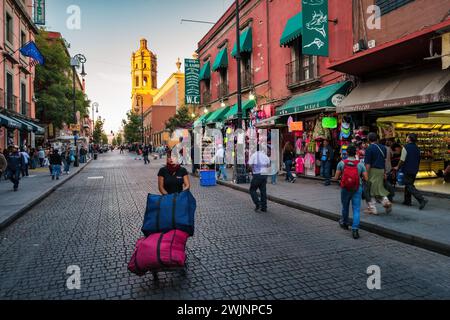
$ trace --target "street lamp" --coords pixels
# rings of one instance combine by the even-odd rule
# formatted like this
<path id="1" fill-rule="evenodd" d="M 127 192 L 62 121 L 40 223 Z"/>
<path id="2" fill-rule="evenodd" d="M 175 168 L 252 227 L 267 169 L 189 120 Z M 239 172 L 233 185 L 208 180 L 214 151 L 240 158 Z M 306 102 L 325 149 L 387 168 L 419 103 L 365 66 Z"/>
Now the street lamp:
<path id="1" fill-rule="evenodd" d="M 82 76 L 84 80 L 84 77 L 87 75 L 85 71 L 84 64 L 85 64 L 87 60 L 85 56 L 81 54 L 76 54 L 71 60 L 71 65 L 73 73 L 73 122 L 75 126 L 78 124 L 78 122 L 76 114 L 76 69 L 80 67 L 80 63 L 82 67 L 81 77 Z M 79 165 L 78 144 L 77 145 L 78 135 L 78 131 L 76 127 L 75 127 L 73 133 L 74 137 L 75 149 L 76 149 L 74 167 L 78 167 Z"/>
<path id="2" fill-rule="evenodd" d="M 144 120 L 143 103 L 143 98 L 141 95 L 137 95 L 136 97 L 137 103 L 138 108 L 139 106 L 140 105 L 141 113 L 141 144 L 144 145 Z M 140 104 L 138 103 L 140 102 Z"/>

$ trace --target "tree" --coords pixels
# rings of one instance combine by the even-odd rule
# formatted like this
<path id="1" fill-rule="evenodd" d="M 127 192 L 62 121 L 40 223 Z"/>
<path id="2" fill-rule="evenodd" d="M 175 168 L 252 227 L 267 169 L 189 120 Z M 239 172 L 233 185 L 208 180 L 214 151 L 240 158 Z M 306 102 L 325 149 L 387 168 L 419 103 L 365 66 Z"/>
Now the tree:
<path id="1" fill-rule="evenodd" d="M 100 144 L 102 139 L 102 136 L 104 133 L 103 129 L 104 123 L 102 120 L 98 119 L 96 122 L 94 127 L 93 138 L 95 144 Z"/>
<path id="2" fill-rule="evenodd" d="M 36 114 L 42 123 L 52 123 L 56 127 L 61 128 L 63 123 L 73 123 L 74 118 L 73 109 L 73 89 L 72 70 L 70 66 L 70 59 L 62 39 L 50 42 L 48 39 L 48 33 L 44 30 L 40 30 L 36 37 L 36 43 L 46 60 L 46 64 L 36 66 L 35 89 L 36 101 Z M 80 112 L 81 118 L 88 114 L 89 101 L 84 93 L 80 90 L 76 90 L 76 111 Z"/>
<path id="3" fill-rule="evenodd" d="M 106 133 L 103 132 L 101 135 L 102 144 L 105 145 L 107 145 L 109 141 L 108 140 L 108 135 L 107 137 Z"/>
<path id="4" fill-rule="evenodd" d="M 117 145 L 121 146 L 123 143 L 123 139 L 121 134 L 118 134 L 117 139 L 116 137 Z"/>
<path id="5" fill-rule="evenodd" d="M 127 114 L 127 120 L 123 120 L 124 134 L 125 141 L 128 143 L 135 143 L 141 141 L 141 117 L 133 112 L 129 111 Z"/>
<path id="6" fill-rule="evenodd" d="M 182 106 L 173 117 L 169 118 L 167 122 L 165 124 L 167 129 L 172 133 L 177 129 L 183 129 L 191 127 L 192 125 L 193 120 L 190 114 L 189 109 L 187 106 Z"/>
<path id="7" fill-rule="evenodd" d="M 112 145 L 115 147 L 118 145 L 116 137 L 113 137 L 112 141 Z"/>

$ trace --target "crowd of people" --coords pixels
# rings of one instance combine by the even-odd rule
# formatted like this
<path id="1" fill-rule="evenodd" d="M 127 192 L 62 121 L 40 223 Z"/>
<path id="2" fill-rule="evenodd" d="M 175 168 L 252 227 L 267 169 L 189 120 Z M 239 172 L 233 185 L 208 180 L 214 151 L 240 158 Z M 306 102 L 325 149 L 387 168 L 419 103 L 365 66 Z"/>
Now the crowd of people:
<path id="1" fill-rule="evenodd" d="M 64 144 L 59 149 L 51 147 L 41 147 L 37 148 L 25 147 L 20 148 L 16 145 L 11 145 L 5 150 L 0 150 L 0 178 L 11 181 L 15 193 L 19 188 L 20 180 L 25 177 L 29 177 L 29 170 L 35 170 L 39 168 L 48 168 L 51 176 L 53 180 L 58 180 L 63 171 L 66 175 L 69 175 L 71 166 L 76 160 L 75 150 L 68 144 Z M 83 164 L 87 162 L 90 149 L 81 146 L 79 150 L 79 162 Z"/>

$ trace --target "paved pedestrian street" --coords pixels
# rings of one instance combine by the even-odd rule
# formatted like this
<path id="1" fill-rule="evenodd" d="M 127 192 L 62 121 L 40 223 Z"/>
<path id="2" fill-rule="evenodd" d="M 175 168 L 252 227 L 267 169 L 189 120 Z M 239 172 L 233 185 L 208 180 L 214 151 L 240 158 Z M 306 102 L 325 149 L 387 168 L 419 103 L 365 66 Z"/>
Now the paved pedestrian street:
<path id="1" fill-rule="evenodd" d="M 147 192 L 157 193 L 157 171 L 162 164 L 162 159 L 147 166 L 127 154 L 121 156 L 118 151 L 103 155 L 26 214 L 0 233 L 0 299 L 234 299 L 450 299 L 450 258 L 365 232 L 361 232 L 361 239 L 356 241 L 333 221 L 269 202 L 269 213 L 256 213 L 248 195 L 223 186 L 200 188 L 197 178 L 192 178 L 192 191 L 198 202 L 195 236 L 188 241 L 187 273 L 161 273 L 159 282 L 155 282 L 151 274 L 142 277 L 134 276 L 126 268 L 140 233 Z M 367 268 L 376 265 L 381 269 L 381 290 L 369 290 Z M 68 290 L 67 283 L 69 266 L 79 266 L 81 276 L 80 290 Z"/>

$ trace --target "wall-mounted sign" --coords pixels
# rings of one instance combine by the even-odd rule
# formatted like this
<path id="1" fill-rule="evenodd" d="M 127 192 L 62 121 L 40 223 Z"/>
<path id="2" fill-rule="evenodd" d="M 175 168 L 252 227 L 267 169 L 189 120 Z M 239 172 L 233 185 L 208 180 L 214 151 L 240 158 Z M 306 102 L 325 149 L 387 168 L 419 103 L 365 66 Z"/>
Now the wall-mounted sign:
<path id="1" fill-rule="evenodd" d="M 289 126 L 289 130 L 292 132 L 301 131 L 303 131 L 303 122 L 291 122 Z"/>
<path id="2" fill-rule="evenodd" d="M 45 5 L 45 0 L 35 0 L 34 3 L 34 23 L 37 25 L 45 25 L 45 12 L 46 14 Z"/>
<path id="3" fill-rule="evenodd" d="M 200 105 L 200 84 L 199 80 L 200 66 L 200 61 L 197 59 L 185 59 L 185 103 L 189 105 Z"/>
<path id="4" fill-rule="evenodd" d="M 302 48 L 302 52 L 304 55 L 323 56 L 329 56 L 329 42 L 328 19 L 328 0 L 302 0 L 302 15 L 303 21 Z"/>

